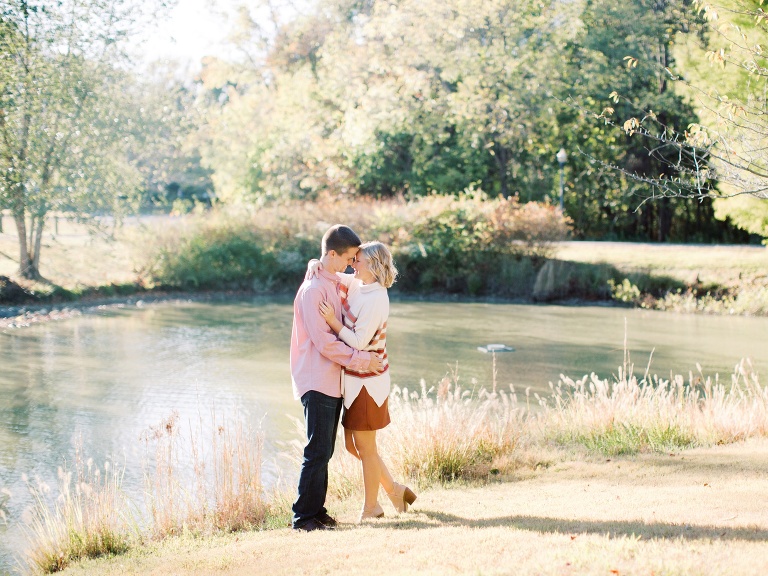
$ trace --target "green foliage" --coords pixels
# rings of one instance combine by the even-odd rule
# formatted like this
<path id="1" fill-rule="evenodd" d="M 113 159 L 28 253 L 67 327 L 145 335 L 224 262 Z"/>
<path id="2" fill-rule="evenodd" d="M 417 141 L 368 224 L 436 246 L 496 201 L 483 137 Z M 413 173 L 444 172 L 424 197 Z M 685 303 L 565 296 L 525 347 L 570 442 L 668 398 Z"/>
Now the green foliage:
<path id="1" fill-rule="evenodd" d="M 551 255 L 551 242 L 565 238 L 567 233 L 566 221 L 553 207 L 530 203 L 521 206 L 515 199 L 489 199 L 485 195 L 468 193 L 463 195 L 444 197 L 433 196 L 413 202 L 415 217 L 411 225 L 409 238 L 399 240 L 397 251 L 404 278 L 404 289 L 431 290 L 466 293 L 473 295 L 488 294 L 515 296 L 529 293 L 534 271 L 547 256 Z"/>
<path id="2" fill-rule="evenodd" d="M 674 44 L 694 32 L 696 16 L 689 0 L 658 2 L 648 0 L 626 3 L 597 0 L 586 4 L 582 16 L 584 25 L 568 47 L 568 71 L 563 75 L 564 85 L 557 93 L 568 105 L 559 112 L 561 124 L 573 126 L 564 136 L 566 147 L 574 152 L 569 161 L 573 178 L 566 187 L 579 189 L 579 194 L 566 194 L 566 198 L 578 198 L 577 202 L 567 203 L 566 211 L 574 221 L 577 236 L 588 238 L 669 241 L 745 240 L 746 236 L 733 233 L 731 226 L 715 221 L 711 198 L 663 197 L 652 183 L 662 173 L 666 179 L 688 178 L 691 166 L 679 160 L 685 156 L 677 147 L 665 145 L 664 138 L 682 132 L 698 119 L 693 106 L 675 87 L 668 70 L 675 67 Z M 648 138 L 632 137 L 632 130 L 639 131 L 641 125 Z"/>
<path id="3" fill-rule="evenodd" d="M 270 271 L 278 269 L 277 262 L 264 248 L 257 235 L 247 227 L 222 229 L 203 227 L 189 236 L 184 238 L 172 250 L 164 249 L 159 252 L 158 257 L 159 261 L 154 273 L 154 281 L 159 284 L 189 289 L 209 289 L 250 288 L 253 280 L 257 278 L 269 277 Z"/>
<path id="4" fill-rule="evenodd" d="M 187 217 L 192 224 L 185 229 L 169 229 L 156 241 L 157 249 L 146 266 L 150 283 L 189 289 L 249 289 L 292 292 L 302 280 L 308 259 L 318 256 L 321 237 L 330 222 L 344 222 L 361 232 L 363 238 L 378 239 L 387 243 L 393 252 L 401 275 L 394 289 L 406 292 L 446 292 L 479 295 L 521 296 L 528 293 L 537 269 L 545 257 L 551 253 L 553 241 L 565 238 L 568 232 L 568 222 L 551 206 L 532 204 L 520 205 L 516 200 L 490 199 L 478 191 L 454 196 L 427 196 L 407 202 L 401 199 L 379 200 L 326 199 L 315 203 L 295 202 L 267 204 L 252 215 L 223 211 Z"/>
<path id="5" fill-rule="evenodd" d="M 314 202 L 269 203 L 250 214 L 222 209 L 183 217 L 177 224 L 150 230 L 154 249 L 144 267 L 144 284 L 192 290 L 254 290 L 258 292 L 293 292 L 303 279 L 308 259 L 319 257 L 320 238 L 330 222 L 344 222 L 360 233 L 363 240 L 376 239 L 390 245 L 400 274 L 393 290 L 400 293 L 449 294 L 533 299 L 542 302 L 572 299 L 587 300 L 609 300 L 648 308 L 713 311 L 717 310 L 763 315 L 768 307 L 767 292 L 760 282 L 733 295 L 725 286 L 688 285 L 679 280 L 645 270 L 623 272 L 607 264 L 572 262 L 553 259 L 554 241 L 564 239 L 568 233 L 567 221 L 551 206 L 488 197 L 476 191 L 454 196 L 431 195 L 407 201 L 402 199 L 328 198 Z M 131 285 L 106 287 L 93 295 L 104 296 L 137 288 Z"/>
<path id="6" fill-rule="evenodd" d="M 713 222 L 712 199 L 746 194 L 765 201 L 768 172 L 765 149 L 768 133 L 765 111 L 766 59 L 764 48 L 768 26 L 761 0 L 674 0 L 663 2 L 633 2 L 614 9 L 614 13 L 637 10 L 636 16 L 611 24 L 611 3 L 592 14 L 598 30 L 591 38 L 600 39 L 606 34 L 599 29 L 606 28 L 610 37 L 617 30 L 616 41 L 600 52 L 623 60 L 626 71 L 623 78 L 617 76 L 603 105 L 592 108 L 596 119 L 625 133 L 627 160 L 611 164 L 633 179 L 658 211 L 660 237 L 674 221 L 680 221 L 678 210 L 670 218 L 669 210 L 685 199 L 695 199 L 699 205 L 694 220 L 689 213 L 683 222 L 687 238 L 697 230 L 705 238 L 747 240 L 746 235 L 733 236 L 728 224 Z M 655 75 L 657 90 L 651 84 Z M 721 219 L 728 214 L 720 209 Z"/>
<path id="7" fill-rule="evenodd" d="M 253 20 L 241 31 L 242 49 L 252 55 L 247 64 L 210 60 L 201 76 L 210 113 L 201 154 L 223 201 L 252 202 L 262 198 L 316 198 L 329 193 L 377 196 L 454 194 L 476 185 L 491 196 L 516 197 L 521 203 L 554 201 L 559 195 L 559 173 L 554 153 L 563 146 L 570 152 L 565 174 L 565 210 L 573 222 L 576 237 L 660 241 L 746 240 L 729 225 L 715 221 L 709 198 L 696 202 L 681 198 L 644 202 L 654 191 L 643 179 L 668 168 L 676 151 L 662 147 L 650 154 L 645 143 L 603 120 L 637 114 L 636 110 L 656 110 L 657 136 L 667 127 L 680 131 L 698 119 L 691 104 L 674 90 L 659 66 L 674 66 L 673 46 L 696 18 L 689 0 L 619 3 L 602 0 L 547 4 L 531 0 L 415 0 L 359 3 L 322 0 L 312 9 L 279 26 L 274 41 Z M 256 57 L 251 48 L 256 35 L 265 52 Z M 612 90 L 621 95 L 617 102 L 607 99 Z"/>
<path id="8" fill-rule="evenodd" d="M 136 102 L 129 75 L 125 73 L 127 30 L 139 26 L 166 4 L 161 0 L 153 0 L 140 6 L 127 0 L 96 0 L 48 2 L 33 0 L 9 0 L 3 3 L 0 27 L 0 110 L 0 209 L 9 208 L 19 231 L 20 274 L 25 278 L 38 279 L 42 231 L 49 211 L 69 211 L 83 219 L 98 214 L 120 215 L 122 206 L 136 194 L 141 181 L 138 146 L 142 139 L 142 108 Z"/>
<path id="9" fill-rule="evenodd" d="M 751 196 L 742 195 L 731 198 L 723 198 L 715 200 L 715 214 L 718 219 L 724 220 L 728 219 L 740 228 L 763 238 L 763 244 L 768 244 L 768 201 Z"/>
<path id="10" fill-rule="evenodd" d="M 622 280 L 621 284 L 617 284 L 613 279 L 609 279 L 608 281 L 613 299 L 625 303 L 632 303 L 637 302 L 640 298 L 640 291 L 638 287 L 631 283 L 629 279 L 626 278 Z"/>

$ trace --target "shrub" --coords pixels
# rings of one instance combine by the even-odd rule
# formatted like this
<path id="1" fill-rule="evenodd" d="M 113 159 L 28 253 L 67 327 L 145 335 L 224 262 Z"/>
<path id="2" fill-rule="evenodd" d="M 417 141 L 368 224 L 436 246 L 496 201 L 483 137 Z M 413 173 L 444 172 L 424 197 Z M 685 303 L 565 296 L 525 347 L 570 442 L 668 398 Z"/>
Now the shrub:
<path id="1" fill-rule="evenodd" d="M 567 222 L 553 207 L 535 203 L 520 205 L 516 199 L 490 198 L 480 192 L 452 196 L 428 196 L 413 202 L 414 210 L 412 227 L 409 232 L 400 234 L 394 248 L 405 279 L 404 290 L 434 290 L 470 294 L 515 295 L 528 292 L 532 283 L 532 274 L 509 274 L 512 267 L 521 266 L 527 272 L 552 253 L 552 242 L 564 239 L 568 233 Z"/>
<path id="2" fill-rule="evenodd" d="M 657 299 L 650 299 L 642 303 L 643 307 L 660 310 L 667 310 L 716 314 L 768 315 L 768 285 L 762 285 L 758 283 L 750 283 L 745 285 L 735 295 L 725 291 L 709 291 L 702 293 L 695 289 L 690 288 L 686 290 L 679 289 L 668 293 Z"/>
<path id="3" fill-rule="evenodd" d="M 564 238 L 568 232 L 568 222 L 554 207 L 537 204 L 520 205 L 515 199 L 490 198 L 479 192 L 471 191 L 457 196 L 427 196 L 408 201 L 398 198 L 377 201 L 369 198 L 326 197 L 314 202 L 283 201 L 234 212 L 222 209 L 203 215 L 191 215 L 154 235 L 155 249 L 143 269 L 151 284 L 190 289 L 252 288 L 271 291 L 294 290 L 302 280 L 307 260 L 318 256 L 321 236 L 332 223 L 346 223 L 358 232 L 363 240 L 376 239 L 389 244 L 402 276 L 395 289 L 406 292 L 438 291 L 471 294 L 522 294 L 531 287 L 533 271 L 552 250 L 552 241 Z M 514 272 L 520 266 L 524 273 Z"/>
<path id="4" fill-rule="evenodd" d="M 631 283 L 629 279 L 626 278 L 622 280 L 621 284 L 617 284 L 613 279 L 609 279 L 608 281 L 613 299 L 625 303 L 633 303 L 639 301 L 641 296 L 639 288 L 635 285 Z"/>

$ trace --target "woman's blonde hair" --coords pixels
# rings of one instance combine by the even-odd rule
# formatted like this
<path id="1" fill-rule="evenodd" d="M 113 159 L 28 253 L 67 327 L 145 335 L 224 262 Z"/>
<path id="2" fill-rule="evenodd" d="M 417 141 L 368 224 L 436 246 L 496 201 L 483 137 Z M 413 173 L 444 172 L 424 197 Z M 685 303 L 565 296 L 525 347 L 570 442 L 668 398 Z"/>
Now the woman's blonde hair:
<path id="1" fill-rule="evenodd" d="M 368 267 L 371 272 L 379 283 L 386 288 L 391 287 L 396 280 L 398 272 L 394 264 L 392 256 L 388 248 L 380 242 L 376 241 L 363 243 L 359 249 L 364 253 L 368 261 Z"/>

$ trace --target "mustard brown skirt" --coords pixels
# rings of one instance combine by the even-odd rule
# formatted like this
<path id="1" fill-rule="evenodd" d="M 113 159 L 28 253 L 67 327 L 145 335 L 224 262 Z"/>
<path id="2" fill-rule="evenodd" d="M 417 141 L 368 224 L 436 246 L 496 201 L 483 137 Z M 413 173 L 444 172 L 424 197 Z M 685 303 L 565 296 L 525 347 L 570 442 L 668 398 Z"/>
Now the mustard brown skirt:
<path id="1" fill-rule="evenodd" d="M 348 409 L 345 406 L 342 418 L 342 423 L 343 427 L 349 430 L 360 431 L 369 431 L 383 429 L 391 422 L 388 410 L 388 399 L 379 407 L 363 386 L 360 392 Z"/>

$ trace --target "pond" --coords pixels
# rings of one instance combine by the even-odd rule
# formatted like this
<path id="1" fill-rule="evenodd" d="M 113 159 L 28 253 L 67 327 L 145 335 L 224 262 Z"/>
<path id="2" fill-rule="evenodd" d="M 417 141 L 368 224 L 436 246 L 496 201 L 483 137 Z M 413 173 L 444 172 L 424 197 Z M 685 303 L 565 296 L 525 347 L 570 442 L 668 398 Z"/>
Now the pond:
<path id="1" fill-rule="evenodd" d="M 58 322 L 50 322 L 25 328 L 0 330 L 0 486 L 13 494 L 5 505 L 9 526 L 0 526 L 0 572 L 10 569 L 20 545 L 19 518 L 30 503 L 22 476 L 39 477 L 55 487 L 57 466 L 73 460 L 77 445 L 98 463 L 108 458 L 126 466 L 125 490 L 141 493 L 142 432 L 178 411 L 182 424 L 212 410 L 225 415 L 236 410 L 265 433 L 265 483 L 279 476 L 295 477 L 296 469 L 283 470 L 275 456 L 284 448 L 284 442 L 298 437 L 294 420 L 301 417 L 301 404 L 292 398 L 288 354 L 292 315 L 291 300 L 286 298 L 212 303 L 182 302 L 109 309 Z M 768 319 L 687 315 L 595 306 L 578 307 L 472 303 L 394 301 L 387 335 L 393 384 L 418 389 L 421 378 L 431 387 L 450 371 L 456 371 L 461 386 L 492 386 L 494 356 L 478 351 L 478 346 L 495 343 L 511 346 L 514 351 L 495 354 L 497 385 L 512 385 L 524 401 L 526 389 L 545 395 L 561 373 L 576 379 L 592 372 L 606 378 L 616 373 L 623 360 L 625 339 L 636 373 L 645 373 L 650 359 L 650 373 L 665 376 L 702 371 L 705 376 L 718 374 L 727 380 L 741 358 L 750 356 L 757 370 L 765 375 L 768 363 L 765 347 Z"/>

